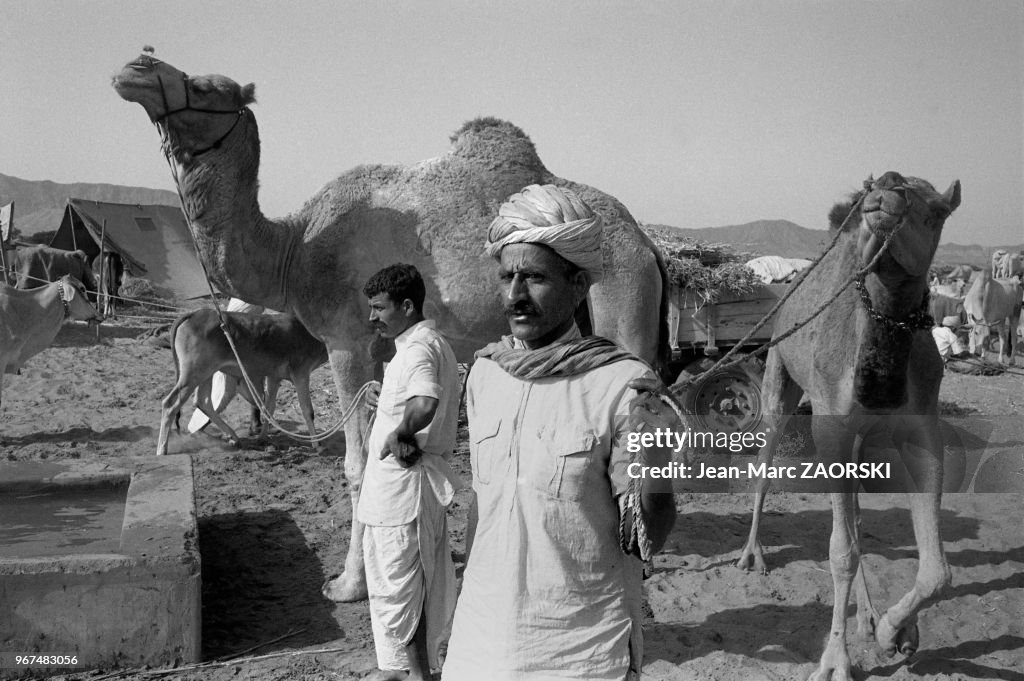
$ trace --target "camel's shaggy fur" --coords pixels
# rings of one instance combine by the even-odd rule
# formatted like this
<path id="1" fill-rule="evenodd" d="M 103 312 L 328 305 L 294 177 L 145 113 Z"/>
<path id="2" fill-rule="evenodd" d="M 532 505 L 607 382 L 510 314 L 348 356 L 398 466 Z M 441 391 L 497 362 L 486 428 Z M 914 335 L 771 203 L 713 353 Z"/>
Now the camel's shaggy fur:
<path id="1" fill-rule="evenodd" d="M 663 260 L 622 203 L 596 189 L 557 177 L 545 168 L 529 138 L 515 125 L 489 117 L 470 121 L 454 134 L 448 153 L 409 167 L 370 165 L 356 167 L 325 186 L 298 212 L 277 222 L 264 217 L 258 204 L 259 133 L 251 110 L 230 114 L 254 92 L 225 77 L 192 77 L 145 54 L 115 75 L 113 86 L 124 99 L 142 104 L 151 120 L 158 121 L 185 206 L 195 226 L 200 254 L 216 286 L 223 292 L 274 309 L 290 312 L 327 345 L 340 400 L 344 408 L 375 370 L 365 351 L 373 336 L 361 285 L 378 269 L 398 261 L 413 263 L 421 272 L 427 285 L 426 317 L 435 319 L 462 362 L 472 361 L 473 352 L 509 330 L 502 309 L 495 263 L 483 254 L 486 229 L 501 203 L 527 185 L 550 183 L 571 188 L 605 219 L 604 279 L 592 288 L 586 309 L 579 312 L 585 333 L 590 328 L 657 366 L 667 361 L 667 288 Z M 346 471 L 356 505 L 366 453 L 362 451 L 365 415 L 361 409 L 345 427 Z M 345 599 L 366 597 L 362 563 L 361 526 L 354 521 L 341 592 Z M 181 110 L 165 117 L 167 107 Z"/>

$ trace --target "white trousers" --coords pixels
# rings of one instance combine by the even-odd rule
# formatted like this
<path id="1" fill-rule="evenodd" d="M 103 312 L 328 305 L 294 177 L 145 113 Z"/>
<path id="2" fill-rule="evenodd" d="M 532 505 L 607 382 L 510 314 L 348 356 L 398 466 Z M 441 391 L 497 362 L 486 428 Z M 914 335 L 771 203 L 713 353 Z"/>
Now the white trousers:
<path id="1" fill-rule="evenodd" d="M 369 596 L 369 604 L 378 668 L 384 670 L 404 670 L 409 668 L 406 648 L 412 641 L 421 616 L 426 616 L 427 653 L 431 669 L 440 669 L 440 652 L 450 636 L 456 598 L 455 571 L 448 540 L 445 507 L 438 502 L 429 485 L 424 485 L 418 517 L 411 523 L 394 527 L 364 526 L 363 549 Z"/>

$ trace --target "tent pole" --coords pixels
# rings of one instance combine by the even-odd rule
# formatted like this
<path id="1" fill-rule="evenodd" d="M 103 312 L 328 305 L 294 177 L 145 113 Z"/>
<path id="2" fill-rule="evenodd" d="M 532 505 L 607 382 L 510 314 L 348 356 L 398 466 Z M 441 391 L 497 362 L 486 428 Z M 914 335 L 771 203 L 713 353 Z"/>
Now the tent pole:
<path id="1" fill-rule="evenodd" d="M 100 310 L 101 317 L 105 315 L 108 302 L 108 296 L 106 295 L 105 284 L 106 265 L 105 258 L 105 233 L 107 221 L 104 217 L 101 227 L 101 235 L 99 261 L 100 265 L 100 272 L 99 291 L 97 295 L 97 304 L 101 305 Z M 97 344 L 100 340 L 100 331 L 102 322 L 98 322 L 96 326 L 96 338 Z M 102 304 L 99 303 L 102 297 Z"/>
<path id="2" fill-rule="evenodd" d="M 74 211 L 69 211 L 70 218 L 71 218 L 69 222 L 71 227 L 71 233 L 73 246 L 73 250 L 78 250 L 77 245 L 77 241 L 75 233 Z M 70 199 L 67 204 L 70 208 Z"/>

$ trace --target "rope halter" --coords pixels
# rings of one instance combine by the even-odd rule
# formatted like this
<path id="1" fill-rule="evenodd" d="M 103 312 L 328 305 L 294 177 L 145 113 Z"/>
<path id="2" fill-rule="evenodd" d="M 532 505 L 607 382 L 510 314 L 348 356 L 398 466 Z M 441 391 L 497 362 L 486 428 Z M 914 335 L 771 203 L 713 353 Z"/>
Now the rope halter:
<path id="1" fill-rule="evenodd" d="M 182 77 L 185 100 L 184 105 L 177 108 L 171 108 L 168 97 L 167 90 L 160 74 L 155 70 L 156 64 L 165 63 L 146 51 L 131 66 L 139 71 L 148 70 L 154 71 L 159 87 L 164 113 L 151 119 L 161 132 L 161 136 L 167 145 L 167 130 L 166 121 L 170 116 L 189 111 L 193 112 L 220 115 L 235 115 L 236 119 L 228 130 L 209 146 L 204 149 L 189 152 L 194 156 L 198 156 L 220 147 L 229 135 L 235 130 L 245 111 L 245 107 L 237 109 L 212 109 L 193 106 L 190 99 L 189 75 L 182 72 Z"/>

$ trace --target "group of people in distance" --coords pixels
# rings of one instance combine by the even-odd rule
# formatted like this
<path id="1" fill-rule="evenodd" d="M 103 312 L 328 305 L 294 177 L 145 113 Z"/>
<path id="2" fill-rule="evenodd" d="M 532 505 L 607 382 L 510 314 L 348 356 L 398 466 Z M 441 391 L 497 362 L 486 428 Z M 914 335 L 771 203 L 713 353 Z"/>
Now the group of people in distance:
<path id="1" fill-rule="evenodd" d="M 581 335 L 573 314 L 601 273 L 602 220 L 572 192 L 552 185 L 532 185 L 509 198 L 488 230 L 487 253 L 496 259 L 503 285 L 502 305 L 512 333 L 478 351 L 466 384 L 473 492 L 467 531 L 465 572 L 459 599 L 447 533 L 446 510 L 457 490 L 465 486 L 447 462 L 455 448 L 460 386 L 453 350 L 424 313 L 425 283 L 414 266 L 402 264 L 387 266 L 365 284 L 372 322 L 382 336 L 394 339 L 396 352 L 368 401 L 377 408 L 356 518 L 365 525 L 363 543 L 372 627 L 378 666 L 374 679 L 430 679 L 443 663 L 444 681 L 570 678 L 592 681 L 638 679 L 642 660 L 641 589 L 644 561 L 664 543 L 676 515 L 670 480 L 628 480 L 627 433 L 676 426 L 676 416 L 653 394 L 630 386 L 657 380 L 650 366 L 606 339 Z M 672 450 L 650 448 L 641 453 L 644 465 L 665 466 Z M 337 584 L 327 581 L 323 594 L 332 599 Z"/>

